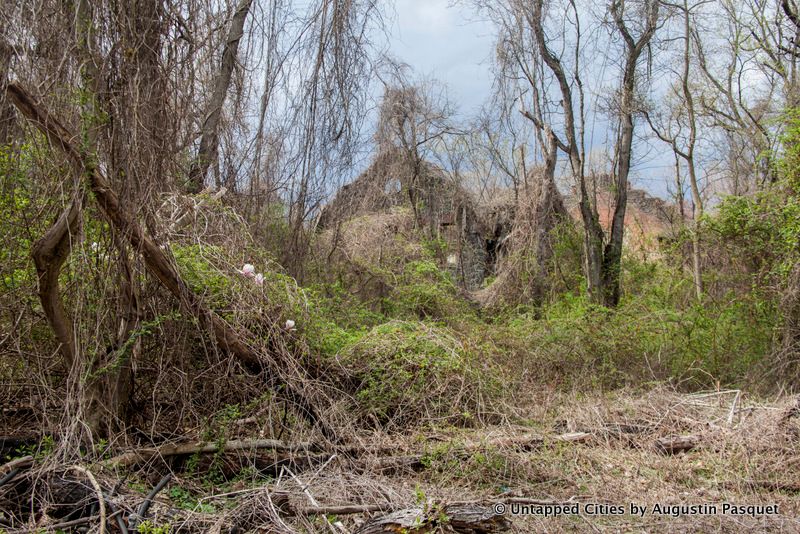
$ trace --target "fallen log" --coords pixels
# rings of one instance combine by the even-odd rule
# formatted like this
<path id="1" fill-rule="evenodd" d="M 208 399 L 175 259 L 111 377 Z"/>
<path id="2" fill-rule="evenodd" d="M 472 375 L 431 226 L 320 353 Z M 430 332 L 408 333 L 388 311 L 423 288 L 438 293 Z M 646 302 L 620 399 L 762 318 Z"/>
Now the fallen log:
<path id="1" fill-rule="evenodd" d="M 313 515 L 317 514 L 340 515 L 346 515 L 379 512 L 385 512 L 389 513 L 398 511 L 402 507 L 392 503 L 381 503 L 379 504 L 370 504 L 322 505 L 288 510 L 288 515 Z M 473 510 L 477 508 L 484 509 L 488 506 L 494 510 L 494 506 L 501 503 L 506 504 L 516 503 L 521 504 L 551 506 L 559 505 L 574 504 L 568 501 L 559 501 L 527 498 L 521 497 L 510 497 L 490 502 L 478 502 L 474 501 L 452 502 L 446 506 L 452 509 L 464 509 Z"/>
<path id="2" fill-rule="evenodd" d="M 698 436 L 694 435 L 687 435 L 683 436 L 676 436 L 661 438 L 655 441 L 655 449 L 664 454 L 676 454 L 680 452 L 686 452 L 695 448 L 700 441 Z"/>
<path id="3" fill-rule="evenodd" d="M 419 534 L 436 531 L 446 528 L 450 531 L 467 534 L 486 534 L 510 530 L 511 523 L 503 514 L 495 511 L 495 506 L 475 503 L 456 503 L 439 507 L 434 506 L 429 509 L 418 507 L 405 509 L 372 519 L 357 530 L 355 534 L 375 534 L 403 532 L 409 534 Z"/>
<path id="4" fill-rule="evenodd" d="M 31 466 L 34 461 L 34 457 L 29 455 L 12 460 L 0 466 L 0 476 L 15 469 L 17 469 Z"/>
<path id="5" fill-rule="evenodd" d="M 81 138 L 72 133 L 47 110 L 41 107 L 22 86 L 16 83 L 9 83 L 6 89 L 9 99 L 22 114 L 44 133 L 50 142 L 61 149 L 72 163 L 86 176 L 91 190 L 105 218 L 130 244 L 141 256 L 147 268 L 160 282 L 200 324 L 211 332 L 220 348 L 240 361 L 245 368 L 257 374 L 263 372 L 267 375 L 268 385 L 297 408 L 300 414 L 313 426 L 318 427 L 325 437 L 332 441 L 339 441 L 336 432 L 319 415 L 313 403 L 292 383 L 284 379 L 282 370 L 293 367 L 278 354 L 261 354 L 252 348 L 228 323 L 207 307 L 200 297 L 193 292 L 181 277 L 161 247 L 144 231 L 135 218 L 131 217 L 121 204 L 119 197 L 101 170 L 75 147 L 71 140 Z"/>
<path id="6" fill-rule="evenodd" d="M 220 443 L 216 442 L 204 442 L 169 444 L 130 451 L 114 457 L 105 462 L 108 467 L 128 467 L 147 462 L 156 457 L 166 457 L 197 454 L 203 454 L 249 450 L 271 450 L 296 453 L 319 449 L 311 443 L 288 444 L 277 440 L 267 439 L 257 439 L 255 440 L 231 440 Z"/>

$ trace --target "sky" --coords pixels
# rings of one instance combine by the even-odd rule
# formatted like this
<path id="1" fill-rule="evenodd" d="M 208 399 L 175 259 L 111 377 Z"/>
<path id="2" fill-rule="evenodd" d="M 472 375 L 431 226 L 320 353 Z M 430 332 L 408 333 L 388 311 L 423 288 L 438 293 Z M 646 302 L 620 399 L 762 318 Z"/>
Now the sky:
<path id="1" fill-rule="evenodd" d="M 394 23 L 390 25 L 391 33 L 389 47 L 390 54 L 411 66 L 416 74 L 428 78 L 434 78 L 446 84 L 450 98 L 457 107 L 458 114 L 463 117 L 473 115 L 490 95 L 492 83 L 491 63 L 494 41 L 491 24 L 478 21 L 476 16 L 463 6 L 456 8 L 449 7 L 451 0 L 396 0 L 395 5 Z"/>

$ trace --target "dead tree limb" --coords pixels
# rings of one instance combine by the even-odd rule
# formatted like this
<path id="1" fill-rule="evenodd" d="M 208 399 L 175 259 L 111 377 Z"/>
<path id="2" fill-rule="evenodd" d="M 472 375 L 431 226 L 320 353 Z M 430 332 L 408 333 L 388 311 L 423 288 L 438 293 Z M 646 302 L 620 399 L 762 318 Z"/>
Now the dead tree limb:
<path id="1" fill-rule="evenodd" d="M 338 515 L 347 515 L 380 512 L 391 513 L 403 509 L 400 505 L 393 503 L 382 503 L 378 504 L 363 504 L 323 505 L 287 510 L 287 515 L 313 515 L 317 514 Z M 459 501 L 448 503 L 440 507 L 442 509 L 459 510 L 484 510 L 486 506 L 501 504 L 519 504 L 549 506 L 575 504 L 571 501 L 559 501 L 518 497 L 509 497 L 490 501 Z"/>
<path id="2" fill-rule="evenodd" d="M 244 24 L 253 0 L 241 0 L 237 6 L 233 16 L 223 51 L 220 70 L 216 78 L 213 95 L 207 106 L 199 148 L 195 159 L 190 167 L 188 188 L 190 193 L 198 193 L 202 190 L 206 175 L 210 166 L 216 158 L 218 149 L 219 135 L 219 125 L 222 109 L 237 59 L 238 46 L 244 31 Z"/>
<path id="3" fill-rule="evenodd" d="M 34 243 L 31 254 L 36 268 L 38 281 L 38 294 L 45 315 L 59 343 L 67 372 L 72 369 L 76 359 L 76 346 L 72 321 L 65 309 L 61 297 L 59 282 L 60 270 L 71 253 L 73 241 L 77 238 L 82 222 L 82 207 L 85 195 L 79 186 L 79 191 L 76 191 L 70 204 L 41 238 Z"/>
<path id="4" fill-rule="evenodd" d="M 281 374 L 282 366 L 289 362 L 281 362 L 276 358 L 261 354 L 250 347 L 234 329 L 214 312 L 187 286 L 162 249 L 152 238 L 147 235 L 136 220 L 130 216 L 121 204 L 118 196 L 100 169 L 92 162 L 83 157 L 71 142 L 76 137 L 45 109 L 38 105 L 27 91 L 17 83 L 10 83 L 7 88 L 7 94 L 16 108 L 45 134 L 52 144 L 59 147 L 76 166 L 83 168 L 91 189 L 103 215 L 116 230 L 129 241 L 133 249 L 141 255 L 147 268 L 198 322 L 212 333 L 218 345 L 226 352 L 234 356 L 245 368 L 255 373 L 265 372 L 270 386 L 279 391 L 280 395 L 294 405 L 308 422 L 319 428 L 327 439 L 337 440 L 336 432 L 319 417 L 317 411 L 310 401 L 292 384 L 283 379 Z"/>
<path id="5" fill-rule="evenodd" d="M 34 460 L 33 456 L 29 455 L 9 461 L 6 464 L 0 465 L 0 475 L 4 474 L 15 469 L 32 466 Z"/>
<path id="6" fill-rule="evenodd" d="M 99 517 L 100 523 L 99 530 L 99 534 L 105 534 L 106 530 L 106 520 L 107 516 L 104 495 L 101 487 L 92 473 L 87 469 L 79 465 L 72 465 L 70 469 L 80 473 L 86 477 L 89 481 L 96 494 L 99 511 Z"/>
<path id="7" fill-rule="evenodd" d="M 203 453 L 214 453 L 222 451 L 229 452 L 236 451 L 266 449 L 284 452 L 302 452 L 316 449 L 311 443 L 289 444 L 277 440 L 265 439 L 256 440 L 231 440 L 223 443 L 209 442 L 204 442 L 162 445 L 158 447 L 146 448 L 130 451 L 115 457 L 107 461 L 108 466 L 125 467 L 146 462 L 155 457 L 164 457 Z"/>
<path id="8" fill-rule="evenodd" d="M 498 513 L 495 506 L 472 503 L 442 505 L 441 507 L 434 506 L 427 510 L 420 507 L 400 510 L 384 516 L 376 518 L 366 523 L 358 530 L 356 534 L 370 534 L 404 532 L 414 533 L 433 532 L 442 527 L 454 532 L 469 534 L 489 533 L 506 531 L 510 529 L 511 523 L 502 513 Z"/>

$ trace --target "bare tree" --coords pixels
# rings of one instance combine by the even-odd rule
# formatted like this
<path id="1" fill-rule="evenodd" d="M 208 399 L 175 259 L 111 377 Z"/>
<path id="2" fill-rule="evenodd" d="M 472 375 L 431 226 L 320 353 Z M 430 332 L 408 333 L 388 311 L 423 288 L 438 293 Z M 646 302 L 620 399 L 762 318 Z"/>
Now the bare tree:
<path id="1" fill-rule="evenodd" d="M 620 1 L 612 1 L 608 9 L 616 31 L 622 39 L 624 48 L 623 67 L 617 105 L 619 133 L 615 149 L 615 178 L 616 200 L 610 233 L 607 241 L 585 176 L 584 133 L 585 110 L 583 81 L 580 75 L 581 29 L 581 14 L 574 1 L 567 2 L 565 18 L 571 25 L 572 42 L 568 44 L 562 30 L 559 54 L 550 47 L 555 41 L 545 33 L 545 2 L 541 0 L 531 2 L 511 1 L 499 4 L 478 3 L 490 13 L 501 28 L 504 62 L 514 65 L 533 93 L 533 110 L 523 109 L 523 114 L 532 121 L 540 133 L 540 145 L 547 163 L 546 168 L 555 168 L 552 164 L 556 157 L 551 147 L 555 147 L 567 156 L 572 175 L 579 194 L 579 207 L 584 228 L 585 269 L 589 294 L 593 301 L 614 307 L 620 299 L 619 277 L 634 129 L 634 117 L 638 111 L 636 99 L 638 63 L 654 34 L 659 21 L 659 2 L 645 0 L 638 11 Z M 548 110 L 547 86 L 544 73 L 545 69 L 554 80 L 560 97 L 557 102 L 561 133 L 556 133 L 553 110 Z M 644 19 L 637 33 L 629 27 L 636 16 Z M 566 61 L 572 61 L 571 71 Z"/>
<path id="2" fill-rule="evenodd" d="M 693 90 L 691 86 L 693 57 L 692 50 L 693 37 L 692 28 L 692 8 L 698 6 L 690 6 L 688 0 L 678 7 L 682 17 L 683 35 L 682 68 L 679 78 L 676 108 L 672 113 L 670 124 L 658 126 L 651 117 L 649 113 L 645 113 L 650 127 L 659 139 L 671 147 L 676 157 L 676 173 L 679 191 L 683 188 L 679 177 L 680 167 L 678 161 L 682 160 L 686 166 L 692 198 L 692 217 L 693 221 L 692 240 L 692 259 L 695 290 L 697 299 L 702 299 L 703 287 L 701 263 L 700 230 L 704 209 L 704 202 L 701 192 L 695 155 L 698 138 L 698 121 Z M 684 128 L 689 131 L 684 133 Z"/>
<path id="3" fill-rule="evenodd" d="M 779 49 L 784 46 L 786 19 L 776 5 L 768 2 L 724 0 L 709 14 L 718 20 L 720 37 L 710 32 L 700 32 L 695 27 L 692 31 L 698 67 L 709 87 L 698 99 L 697 111 L 709 126 L 722 133 L 722 149 L 731 157 L 729 172 L 734 183 L 733 192 L 740 193 L 752 192 L 775 182 L 777 176 L 770 154 L 776 150 L 779 134 L 774 121 L 782 105 L 775 106 L 781 92 L 787 101 L 795 91 L 796 57 L 788 57 Z"/>
<path id="4" fill-rule="evenodd" d="M 487 12 L 498 28 L 498 77 L 502 96 L 518 103 L 521 115 L 529 120 L 536 132 L 537 148 L 542 154 L 543 172 L 536 178 L 541 181 L 534 189 L 539 192 L 532 201 L 536 203 L 534 210 L 541 222 L 534 231 L 536 242 L 533 247 L 540 265 L 539 277 L 547 276 L 545 266 L 548 260 L 547 237 L 556 220 L 552 215 L 554 206 L 561 205 L 560 194 L 555 184 L 555 173 L 557 168 L 559 150 L 566 154 L 572 175 L 580 191 L 580 210 L 585 223 L 584 241 L 589 292 L 594 295 L 599 285 L 603 235 L 594 206 L 590 201 L 584 173 L 583 126 L 583 93 L 580 81 L 577 51 L 580 45 L 580 29 L 577 25 L 573 71 L 569 71 L 563 60 L 550 49 L 544 28 L 544 1 L 525 2 L 513 0 L 499 3 L 478 2 L 478 6 Z M 555 131 L 558 113 L 553 109 L 554 100 L 548 91 L 546 71 L 554 79 L 559 91 L 560 134 Z M 512 164 L 503 165 L 510 176 L 518 174 Z M 573 86 L 578 89 L 577 103 L 573 96 Z M 528 172 L 523 170 L 522 179 L 528 180 Z M 534 294 L 541 294 L 541 290 L 534 290 Z M 569 9 L 576 9 L 572 2 Z"/>
<path id="5" fill-rule="evenodd" d="M 220 67 L 214 83 L 213 93 L 206 106 L 199 147 L 195 158 L 189 171 L 188 180 L 188 192 L 199 193 L 203 188 L 207 172 L 212 163 L 216 161 L 219 139 L 219 128 L 224 102 L 229 89 L 233 72 L 238 60 L 237 56 L 239 44 L 244 33 L 244 26 L 253 0 L 240 0 L 231 18 L 229 29 L 224 45 Z"/>
<path id="6" fill-rule="evenodd" d="M 380 16 L 374 0 L 320 0 L 312 5 L 311 16 L 302 39 L 303 49 L 299 54 L 304 61 L 300 68 L 303 84 L 292 100 L 291 116 L 297 143 L 289 163 L 289 172 L 293 175 L 287 196 L 290 239 L 283 256 L 285 266 L 296 276 L 302 279 L 304 260 L 308 247 L 310 234 L 304 226 L 311 216 L 318 212 L 321 202 L 331 191 L 331 175 L 343 174 L 352 162 L 360 139 L 360 126 L 366 113 L 366 96 L 373 65 L 368 55 L 371 45 L 368 29 Z"/>
<path id="7" fill-rule="evenodd" d="M 622 255 L 627 195 L 634 135 L 634 117 L 639 111 L 636 100 L 638 62 L 656 31 L 659 21 L 659 12 L 660 2 L 656 0 L 646 0 L 642 2 L 641 10 L 634 10 L 622 0 L 612 0 L 609 9 L 617 30 L 624 42 L 623 70 L 619 98 L 619 134 L 615 151 L 616 155 L 615 191 L 616 199 L 609 238 L 603 253 L 602 272 L 603 303 L 614 306 L 620 301 L 620 268 Z M 629 27 L 630 20 L 640 18 L 643 20 L 638 36 L 634 35 Z"/>
<path id="8" fill-rule="evenodd" d="M 393 155 L 404 169 L 400 172 L 408 177 L 405 187 L 417 223 L 426 222 L 432 237 L 439 225 L 434 221 L 438 201 L 428 184 L 421 183 L 427 175 L 427 168 L 437 157 L 437 151 L 443 148 L 445 137 L 457 131 L 450 121 L 452 111 L 446 98 L 431 82 L 413 83 L 405 74 L 406 66 L 388 62 L 389 74 L 384 82 L 384 92 L 375 138 L 379 152 Z M 422 205 L 426 211 L 424 218 L 419 211 Z"/>

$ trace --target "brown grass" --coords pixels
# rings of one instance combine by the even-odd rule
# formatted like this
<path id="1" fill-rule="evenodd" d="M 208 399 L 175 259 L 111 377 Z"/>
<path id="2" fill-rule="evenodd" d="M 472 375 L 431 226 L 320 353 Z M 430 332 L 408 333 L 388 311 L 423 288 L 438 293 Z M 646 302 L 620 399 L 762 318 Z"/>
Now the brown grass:
<path id="1" fill-rule="evenodd" d="M 470 430 L 432 426 L 409 435 L 375 433 L 353 436 L 364 453 L 356 456 L 342 452 L 318 453 L 310 466 L 283 463 L 274 469 L 275 478 L 240 482 L 238 486 L 200 486 L 181 476 L 170 484 L 196 490 L 198 502 L 213 506 L 216 512 L 176 511 L 165 490 L 154 507 L 154 523 L 181 527 L 183 532 L 211 532 L 234 525 L 257 532 L 326 532 L 330 528 L 322 516 L 283 513 L 308 509 L 312 500 L 323 506 L 351 504 L 380 504 L 392 508 L 470 500 L 485 501 L 518 497 L 627 506 L 630 501 L 641 505 L 716 504 L 776 504 L 780 513 L 774 516 L 688 515 L 677 517 L 627 516 L 510 517 L 515 532 L 740 532 L 748 529 L 763 532 L 800 532 L 800 483 L 796 475 L 800 466 L 800 420 L 794 411 L 797 399 L 757 400 L 735 391 L 719 391 L 683 396 L 663 387 L 649 391 L 584 395 L 541 390 L 532 395 L 513 423 Z M 653 448 L 657 438 L 689 434 L 699 436 L 698 448 L 678 455 L 663 455 Z M 422 466 L 387 469 L 379 459 L 390 453 L 394 456 L 422 454 Z M 532 434 L 544 436 L 544 442 L 527 450 L 497 443 Z M 123 486 L 118 496 L 112 499 L 119 508 L 133 508 L 144 496 Z M 550 438 L 574 430 L 591 433 L 592 438 L 584 443 L 559 443 Z M 335 517 L 351 532 L 369 518 L 369 513 Z M 114 486 L 115 478 L 97 475 L 104 487 Z M 237 459 L 244 465 L 254 459 L 246 454 Z M 100 466 L 89 466 L 92 471 L 100 473 Z"/>

